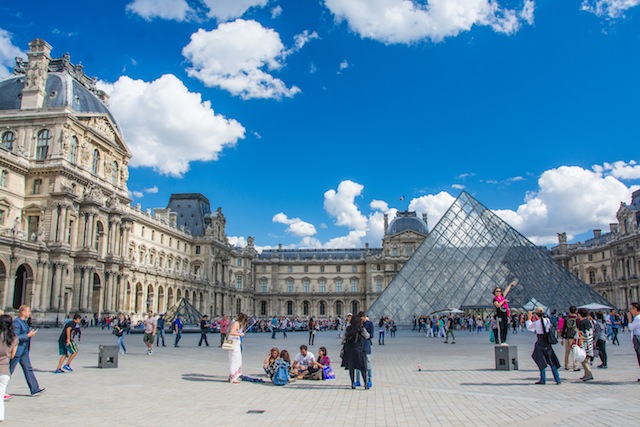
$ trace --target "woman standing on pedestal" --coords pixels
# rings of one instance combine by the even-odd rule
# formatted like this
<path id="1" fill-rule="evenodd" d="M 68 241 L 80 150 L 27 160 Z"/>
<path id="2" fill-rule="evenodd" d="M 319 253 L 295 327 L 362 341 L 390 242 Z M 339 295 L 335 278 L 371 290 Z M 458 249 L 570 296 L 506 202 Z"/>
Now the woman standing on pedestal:
<path id="1" fill-rule="evenodd" d="M 246 326 L 249 318 L 243 313 L 239 313 L 236 319 L 229 328 L 228 339 L 237 341 L 234 345 L 233 349 L 229 351 L 229 383 L 239 383 L 242 372 L 242 363 L 241 342 L 244 335 L 244 329 Z"/>
<path id="2" fill-rule="evenodd" d="M 510 315 L 510 311 L 506 297 L 510 290 L 517 282 L 517 280 L 513 280 L 502 293 L 502 287 L 496 287 L 493 291 L 494 296 L 493 300 L 493 304 L 496 308 L 496 312 L 498 327 L 498 333 L 495 339 L 496 345 L 509 345 L 506 343 L 508 328 L 508 323 Z"/>

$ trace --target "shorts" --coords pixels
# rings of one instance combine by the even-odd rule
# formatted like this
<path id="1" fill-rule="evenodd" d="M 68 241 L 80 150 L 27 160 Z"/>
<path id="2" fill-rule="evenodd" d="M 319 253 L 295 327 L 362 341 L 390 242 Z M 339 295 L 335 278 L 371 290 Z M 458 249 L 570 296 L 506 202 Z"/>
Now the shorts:
<path id="1" fill-rule="evenodd" d="M 153 344 L 154 340 L 154 335 L 151 333 L 144 333 L 143 340 L 143 342 L 149 344 Z"/>
<path id="2" fill-rule="evenodd" d="M 59 341 L 59 354 L 62 356 L 69 356 L 78 352 L 78 349 L 76 344 L 74 341 L 70 341 L 70 345 L 66 345 L 66 343 L 60 343 Z"/>

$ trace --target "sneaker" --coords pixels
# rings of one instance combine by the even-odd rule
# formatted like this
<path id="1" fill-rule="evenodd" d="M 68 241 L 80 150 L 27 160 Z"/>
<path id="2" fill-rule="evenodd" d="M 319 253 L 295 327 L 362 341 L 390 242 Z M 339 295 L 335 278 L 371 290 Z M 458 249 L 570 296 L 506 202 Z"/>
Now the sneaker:
<path id="1" fill-rule="evenodd" d="M 356 387 L 360 387 L 361 385 L 360 381 L 355 381 L 353 385 Z"/>
<path id="2" fill-rule="evenodd" d="M 44 389 L 40 389 L 36 391 L 37 392 L 31 394 L 32 397 L 36 397 L 42 395 L 40 394 L 44 393 L 45 389 L 43 388 Z"/>
<path id="3" fill-rule="evenodd" d="M 69 371 L 73 371 L 73 369 L 69 366 L 71 365 L 65 364 L 67 365 L 63 365 L 63 369 Z"/>
<path id="4" fill-rule="evenodd" d="M 576 372 L 580 371 L 580 368 L 574 368 L 573 371 Z"/>
<path id="5" fill-rule="evenodd" d="M 152 355 L 154 353 L 150 350 L 148 350 L 147 354 L 150 355 Z"/>
<path id="6" fill-rule="evenodd" d="M 581 378 L 581 380 L 586 382 L 587 381 L 593 380 L 595 378 L 592 376 L 585 376 Z"/>
<path id="7" fill-rule="evenodd" d="M 3 400 L 6 401 L 11 400 L 14 396 L 15 395 L 9 394 L 4 394 L 4 396 Z"/>
<path id="8" fill-rule="evenodd" d="M 368 388 L 371 388 L 372 387 L 372 383 L 373 382 L 369 381 L 367 383 Z"/>
<path id="9" fill-rule="evenodd" d="M 54 375 L 55 374 L 65 373 L 65 371 L 61 369 L 57 369 L 54 371 Z"/>

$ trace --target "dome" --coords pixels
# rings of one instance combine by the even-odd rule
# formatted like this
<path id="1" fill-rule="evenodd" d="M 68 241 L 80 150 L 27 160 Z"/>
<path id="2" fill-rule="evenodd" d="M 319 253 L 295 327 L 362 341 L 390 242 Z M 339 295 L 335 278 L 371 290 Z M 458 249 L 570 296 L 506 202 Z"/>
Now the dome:
<path id="1" fill-rule="evenodd" d="M 390 222 L 388 229 L 387 234 L 392 235 L 397 234 L 404 231 L 409 230 L 415 231 L 424 235 L 428 234 L 427 226 L 422 220 L 417 217 L 415 212 L 398 212 L 396 217 Z"/>
<path id="2" fill-rule="evenodd" d="M 70 74 L 64 72 L 48 72 L 45 88 L 46 97 L 45 95 L 44 108 L 68 108 L 77 113 L 83 113 L 102 114 L 108 116 L 111 121 L 121 135 L 120 129 L 115 119 L 106 105 L 102 102 L 98 96 L 82 84 L 75 80 Z M 25 75 L 15 75 L 0 81 L 0 110 L 21 110 L 21 94 L 25 84 Z"/>

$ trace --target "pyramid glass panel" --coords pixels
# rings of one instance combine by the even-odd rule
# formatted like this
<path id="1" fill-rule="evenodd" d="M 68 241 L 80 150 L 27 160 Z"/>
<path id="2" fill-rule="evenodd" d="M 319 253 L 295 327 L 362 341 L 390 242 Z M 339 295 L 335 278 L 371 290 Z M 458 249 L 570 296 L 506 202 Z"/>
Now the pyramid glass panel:
<path id="1" fill-rule="evenodd" d="M 572 305 L 581 305 L 595 302 L 610 305 L 605 299 L 557 263 L 545 249 L 536 246 L 466 192 L 462 192 L 442 218 L 388 286 L 370 308 L 368 315 L 373 318 L 388 316 L 394 319 L 397 324 L 410 324 L 414 315 L 429 314 L 449 308 L 474 309 L 492 309 L 492 291 L 495 286 L 507 286 L 513 279 L 518 279 L 518 284 L 509 292 L 510 308 L 522 308 L 533 299 L 549 309 L 566 310 Z"/>

